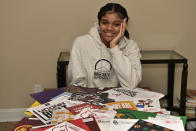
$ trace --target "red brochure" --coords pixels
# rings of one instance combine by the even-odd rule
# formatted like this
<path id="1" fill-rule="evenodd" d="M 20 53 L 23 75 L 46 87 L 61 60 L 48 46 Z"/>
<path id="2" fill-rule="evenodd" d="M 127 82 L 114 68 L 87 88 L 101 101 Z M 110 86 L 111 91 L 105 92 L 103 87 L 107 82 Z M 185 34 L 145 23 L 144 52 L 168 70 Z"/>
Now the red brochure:
<path id="1" fill-rule="evenodd" d="M 86 103 L 84 103 L 82 104 L 70 107 L 67 108 L 71 113 L 75 115 L 79 113 L 85 108 L 98 109 L 104 108 L 102 106 L 98 106 Z"/>
<path id="2" fill-rule="evenodd" d="M 69 122 L 87 131 L 91 131 L 88 126 L 84 123 L 82 119 L 78 119 L 74 120 L 68 121 Z"/>

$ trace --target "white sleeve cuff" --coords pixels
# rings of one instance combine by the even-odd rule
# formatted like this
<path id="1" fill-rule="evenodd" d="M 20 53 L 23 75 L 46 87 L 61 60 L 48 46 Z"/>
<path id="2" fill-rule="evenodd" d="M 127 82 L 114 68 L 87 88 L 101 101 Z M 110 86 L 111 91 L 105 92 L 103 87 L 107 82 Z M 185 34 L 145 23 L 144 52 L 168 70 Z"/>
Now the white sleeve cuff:
<path id="1" fill-rule="evenodd" d="M 120 52 L 119 46 L 117 45 L 114 47 L 109 49 L 109 50 L 111 54 L 111 55 L 115 55 L 117 52 L 117 55 L 119 51 Z"/>

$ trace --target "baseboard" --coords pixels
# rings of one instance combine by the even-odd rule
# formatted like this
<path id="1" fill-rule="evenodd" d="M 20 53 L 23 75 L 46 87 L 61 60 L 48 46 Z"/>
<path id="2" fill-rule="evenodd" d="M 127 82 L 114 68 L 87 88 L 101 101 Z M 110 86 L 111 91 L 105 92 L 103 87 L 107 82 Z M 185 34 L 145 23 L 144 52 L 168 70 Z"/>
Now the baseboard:
<path id="1" fill-rule="evenodd" d="M 10 108 L 8 109 L 0 109 L 0 122 L 15 121 L 20 121 L 23 117 L 28 116 L 24 114 L 24 110 L 25 112 L 26 108 Z"/>

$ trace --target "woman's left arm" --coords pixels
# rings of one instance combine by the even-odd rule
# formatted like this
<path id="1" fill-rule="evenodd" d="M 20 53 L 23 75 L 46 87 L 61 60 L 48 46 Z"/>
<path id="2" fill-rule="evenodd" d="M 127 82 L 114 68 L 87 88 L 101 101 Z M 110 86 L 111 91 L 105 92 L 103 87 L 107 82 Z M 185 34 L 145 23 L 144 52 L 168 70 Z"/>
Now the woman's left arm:
<path id="1" fill-rule="evenodd" d="M 119 46 L 115 46 L 114 48 L 110 48 L 110 52 L 112 57 L 112 64 L 115 72 L 119 80 L 121 86 L 123 87 L 127 87 L 130 89 L 132 89 L 136 87 L 141 80 L 142 75 L 142 71 L 141 67 L 140 58 L 141 57 L 140 52 L 138 46 L 136 42 L 132 40 L 128 40 L 130 43 L 129 42 L 126 48 L 128 49 L 125 54 L 120 50 Z"/>

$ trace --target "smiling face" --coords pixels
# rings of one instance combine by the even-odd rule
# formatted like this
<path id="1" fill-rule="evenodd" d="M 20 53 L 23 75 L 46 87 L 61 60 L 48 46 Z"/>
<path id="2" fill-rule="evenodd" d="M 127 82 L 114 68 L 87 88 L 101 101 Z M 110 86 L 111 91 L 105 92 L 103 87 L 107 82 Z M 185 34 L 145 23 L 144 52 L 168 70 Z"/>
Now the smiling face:
<path id="1" fill-rule="evenodd" d="M 120 31 L 121 22 L 123 21 L 121 17 L 120 17 L 118 13 L 115 13 L 109 12 L 105 14 L 101 19 L 99 23 L 100 27 L 100 36 L 103 43 L 108 47 L 109 47 L 110 42 L 117 36 Z"/>

